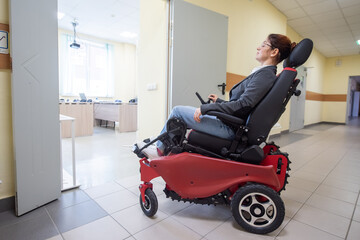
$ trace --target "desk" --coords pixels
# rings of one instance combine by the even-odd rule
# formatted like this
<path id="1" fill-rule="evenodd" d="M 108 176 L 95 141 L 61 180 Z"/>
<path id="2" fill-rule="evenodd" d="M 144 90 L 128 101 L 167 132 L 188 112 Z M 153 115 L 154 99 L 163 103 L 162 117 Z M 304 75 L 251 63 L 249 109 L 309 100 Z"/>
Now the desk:
<path id="1" fill-rule="evenodd" d="M 62 123 L 67 122 L 71 122 L 71 127 L 72 147 L 72 174 L 73 172 L 72 181 L 72 186 L 70 183 L 70 186 L 68 182 L 69 177 L 64 177 L 64 175 L 67 176 L 67 172 L 63 170 L 62 162 L 62 136 L 60 135 L 60 146 L 61 172 L 61 180 L 62 178 L 61 190 L 63 191 L 79 187 L 81 185 L 76 185 L 76 173 L 75 152 L 75 118 L 74 118 L 60 114 L 59 116 L 60 124 L 60 134 L 62 128 Z"/>
<path id="2" fill-rule="evenodd" d="M 94 103 L 94 119 L 96 119 L 108 121 L 119 122 L 119 132 L 132 132 L 137 130 L 137 104 L 123 103 Z"/>
<path id="3" fill-rule="evenodd" d="M 93 104 L 88 102 L 80 103 L 79 102 L 75 103 L 59 103 L 60 114 L 75 118 L 76 119 L 75 126 L 75 136 L 91 136 L 93 133 L 94 118 L 93 115 Z M 71 137 L 71 129 L 70 122 L 64 122 L 61 134 L 64 137 Z"/>

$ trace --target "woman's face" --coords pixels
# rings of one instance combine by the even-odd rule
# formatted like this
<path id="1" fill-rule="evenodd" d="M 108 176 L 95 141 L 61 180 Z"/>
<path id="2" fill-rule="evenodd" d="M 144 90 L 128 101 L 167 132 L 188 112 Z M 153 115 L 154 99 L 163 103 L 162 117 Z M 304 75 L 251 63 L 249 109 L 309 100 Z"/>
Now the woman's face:
<path id="1" fill-rule="evenodd" d="M 264 63 L 266 61 L 270 59 L 273 48 L 268 40 L 266 39 L 259 47 L 258 45 L 256 56 L 256 60 L 260 62 L 260 63 Z"/>

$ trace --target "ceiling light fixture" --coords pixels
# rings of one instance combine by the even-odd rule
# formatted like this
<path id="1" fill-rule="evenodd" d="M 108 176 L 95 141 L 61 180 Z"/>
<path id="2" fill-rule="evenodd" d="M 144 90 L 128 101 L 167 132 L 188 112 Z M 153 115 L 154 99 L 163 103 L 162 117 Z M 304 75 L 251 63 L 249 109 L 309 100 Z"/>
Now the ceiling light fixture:
<path id="1" fill-rule="evenodd" d="M 75 18 L 74 21 L 72 23 L 74 31 L 74 41 L 70 46 L 71 48 L 78 49 L 80 48 L 80 44 L 76 42 L 76 27 L 78 24 L 77 20 Z"/>

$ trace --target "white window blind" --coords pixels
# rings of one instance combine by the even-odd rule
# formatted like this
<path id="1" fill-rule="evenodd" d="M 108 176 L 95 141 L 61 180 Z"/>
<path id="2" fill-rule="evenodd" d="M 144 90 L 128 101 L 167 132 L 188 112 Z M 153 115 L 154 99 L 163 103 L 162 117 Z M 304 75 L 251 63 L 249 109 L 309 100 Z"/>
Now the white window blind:
<path id="1" fill-rule="evenodd" d="M 66 34 L 61 34 L 60 53 L 60 95 L 65 96 L 77 96 L 81 93 L 85 93 L 87 96 L 100 97 L 113 97 L 114 93 L 113 67 L 114 63 L 113 56 L 113 46 L 109 44 L 96 42 L 87 40 L 82 40 L 78 43 L 82 46 L 78 49 L 74 49 L 69 46 L 73 41 L 73 37 Z"/>

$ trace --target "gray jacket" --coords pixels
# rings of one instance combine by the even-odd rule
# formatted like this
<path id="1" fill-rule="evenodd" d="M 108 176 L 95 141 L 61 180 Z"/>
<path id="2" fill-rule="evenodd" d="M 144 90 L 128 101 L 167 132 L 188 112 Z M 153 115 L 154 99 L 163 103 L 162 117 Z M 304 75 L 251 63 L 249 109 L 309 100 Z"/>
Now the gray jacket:
<path id="1" fill-rule="evenodd" d="M 273 85 L 276 79 L 276 66 L 266 66 L 255 72 L 250 75 L 242 81 L 237 84 L 231 89 L 230 94 L 230 101 L 225 101 L 218 98 L 215 103 L 201 105 L 201 112 L 204 116 L 208 111 L 217 111 L 222 112 L 245 119 L 246 119 L 251 111 L 257 104 L 263 98 Z"/>

